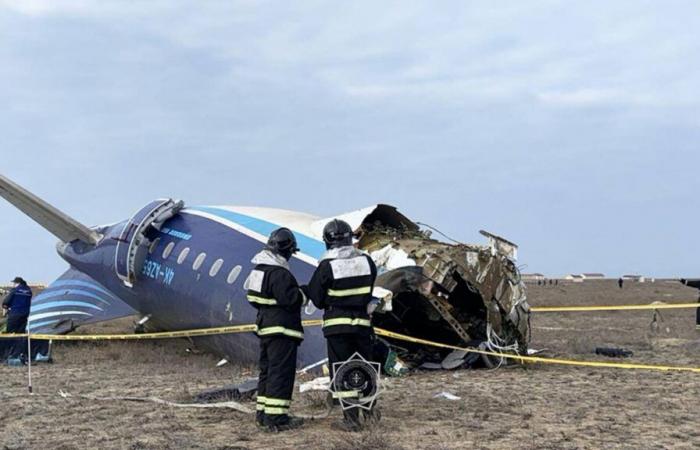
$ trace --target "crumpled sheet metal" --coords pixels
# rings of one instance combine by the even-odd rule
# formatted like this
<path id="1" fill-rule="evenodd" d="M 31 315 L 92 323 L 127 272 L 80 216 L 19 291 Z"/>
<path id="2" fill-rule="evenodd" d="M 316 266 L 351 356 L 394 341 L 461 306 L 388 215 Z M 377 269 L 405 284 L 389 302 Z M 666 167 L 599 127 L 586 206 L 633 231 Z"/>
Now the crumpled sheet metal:
<path id="1" fill-rule="evenodd" d="M 515 264 L 511 257 L 513 253 L 505 254 L 492 245 L 487 246 L 452 244 L 437 241 L 421 232 L 376 228 L 363 234 L 359 244 L 362 249 L 371 252 L 382 251 L 386 254 L 386 247 L 391 246 L 407 256 L 422 270 L 422 275 L 440 286 L 441 290 L 447 293 L 450 308 L 459 309 L 459 299 L 450 298 L 449 293 L 454 292 L 459 282 L 455 274 L 462 278 L 473 289 L 477 291 L 487 312 L 486 320 L 496 334 L 511 345 L 515 339 L 522 348 L 526 348 L 529 338 L 529 306 L 526 299 L 526 289 Z M 385 268 L 379 265 L 380 271 L 393 268 Z"/>

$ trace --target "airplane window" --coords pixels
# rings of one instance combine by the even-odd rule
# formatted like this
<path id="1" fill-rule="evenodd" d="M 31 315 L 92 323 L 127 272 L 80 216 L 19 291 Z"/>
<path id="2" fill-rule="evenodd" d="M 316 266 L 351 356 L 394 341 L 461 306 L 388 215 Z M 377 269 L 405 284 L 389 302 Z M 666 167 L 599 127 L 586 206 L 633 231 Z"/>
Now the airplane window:
<path id="1" fill-rule="evenodd" d="M 170 255 L 175 245 L 175 243 L 170 241 L 164 250 L 162 255 L 163 259 L 167 259 Z"/>
<path id="2" fill-rule="evenodd" d="M 228 276 L 227 281 L 228 284 L 233 284 L 236 280 L 240 274 L 242 268 L 240 265 L 236 265 L 231 271 Z"/>
<path id="3" fill-rule="evenodd" d="M 149 254 L 153 254 L 160 241 L 161 238 L 159 237 L 152 242 L 149 248 Z"/>
<path id="4" fill-rule="evenodd" d="M 195 260 L 193 266 L 193 270 L 198 270 L 202 265 L 206 257 L 206 253 L 200 253 Z"/>
<path id="5" fill-rule="evenodd" d="M 220 270 L 225 260 L 221 259 L 217 259 L 212 266 L 210 270 L 209 275 L 212 277 L 216 276 Z"/>
<path id="6" fill-rule="evenodd" d="M 189 253 L 190 249 L 191 248 L 187 247 L 183 249 L 178 257 L 177 262 L 178 264 L 182 264 L 186 258 Z"/>

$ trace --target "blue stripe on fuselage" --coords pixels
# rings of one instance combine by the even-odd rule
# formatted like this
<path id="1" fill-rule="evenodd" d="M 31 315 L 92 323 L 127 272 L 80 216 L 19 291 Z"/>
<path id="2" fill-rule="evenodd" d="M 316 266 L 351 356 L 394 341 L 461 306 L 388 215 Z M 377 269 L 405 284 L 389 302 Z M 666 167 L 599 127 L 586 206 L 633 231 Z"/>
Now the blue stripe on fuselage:
<path id="1" fill-rule="evenodd" d="M 95 310 L 104 311 L 103 309 L 93 304 L 85 302 L 74 300 L 66 300 L 64 301 L 55 301 L 43 303 L 39 305 L 32 305 L 32 314 L 36 312 L 57 307 L 70 306 L 74 306 L 95 309 Z"/>
<path id="2" fill-rule="evenodd" d="M 53 290 L 50 288 L 40 294 L 34 299 L 33 304 L 38 303 L 51 298 L 58 297 L 66 295 L 73 295 L 82 296 L 94 299 L 107 305 L 110 305 L 110 302 L 90 292 L 78 289 L 71 289 Z"/>
<path id="3" fill-rule="evenodd" d="M 59 280 L 54 282 L 50 284 L 47 290 L 59 287 L 72 285 L 86 287 L 90 288 L 103 293 L 117 300 L 117 297 L 112 293 L 99 286 L 98 284 L 74 279 L 70 279 L 68 280 Z"/>
<path id="4" fill-rule="evenodd" d="M 204 212 L 214 215 L 233 222 L 264 236 L 268 236 L 271 232 L 280 227 L 280 225 L 250 216 L 218 208 L 210 207 L 188 207 L 188 209 Z M 299 247 L 303 253 L 319 260 L 326 250 L 324 243 L 316 239 L 305 235 L 298 232 L 294 232 Z"/>

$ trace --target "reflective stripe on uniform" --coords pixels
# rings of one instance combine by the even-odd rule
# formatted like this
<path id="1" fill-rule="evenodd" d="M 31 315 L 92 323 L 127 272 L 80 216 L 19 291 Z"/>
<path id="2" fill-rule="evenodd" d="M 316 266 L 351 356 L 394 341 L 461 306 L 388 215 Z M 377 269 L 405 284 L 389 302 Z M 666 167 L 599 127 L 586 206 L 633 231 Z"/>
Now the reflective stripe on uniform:
<path id="1" fill-rule="evenodd" d="M 257 332 L 258 336 L 262 336 L 274 334 L 281 334 L 292 337 L 301 338 L 303 339 L 303 332 L 291 329 L 286 328 L 281 326 L 272 326 L 274 327 L 269 327 L 258 329 Z"/>
<path id="2" fill-rule="evenodd" d="M 267 406 L 284 406 L 288 407 L 291 403 L 291 400 L 282 399 L 274 398 L 270 398 L 268 397 L 265 402 L 266 407 Z"/>
<path id="3" fill-rule="evenodd" d="M 323 321 L 323 327 L 327 327 L 341 325 L 360 326 L 364 326 L 371 327 L 371 321 L 367 319 L 355 318 L 356 319 L 348 318 L 334 318 L 328 319 Z"/>
<path id="4" fill-rule="evenodd" d="M 267 399 L 267 398 L 262 396 L 258 396 L 257 399 L 256 411 L 263 411 L 265 408 L 265 403 Z"/>
<path id="5" fill-rule="evenodd" d="M 333 398 L 339 398 L 337 399 L 344 398 L 355 398 L 359 397 L 359 392 L 355 390 L 351 391 L 343 391 L 333 392 L 332 395 Z"/>
<path id="6" fill-rule="evenodd" d="M 276 415 L 287 414 L 290 407 L 286 406 L 278 406 L 278 407 L 266 405 L 264 409 L 265 414 L 272 415 Z"/>
<path id="7" fill-rule="evenodd" d="M 372 290 L 372 286 L 365 286 L 367 287 L 362 287 L 351 289 L 344 289 L 340 290 L 330 289 L 327 291 L 329 296 L 337 297 L 341 297 L 352 296 L 357 295 L 370 294 Z"/>
<path id="8" fill-rule="evenodd" d="M 249 295 L 247 297 L 248 301 L 252 303 L 256 303 L 264 305 L 276 305 L 277 301 L 273 298 L 272 299 L 268 298 L 261 297 L 257 296 Z"/>

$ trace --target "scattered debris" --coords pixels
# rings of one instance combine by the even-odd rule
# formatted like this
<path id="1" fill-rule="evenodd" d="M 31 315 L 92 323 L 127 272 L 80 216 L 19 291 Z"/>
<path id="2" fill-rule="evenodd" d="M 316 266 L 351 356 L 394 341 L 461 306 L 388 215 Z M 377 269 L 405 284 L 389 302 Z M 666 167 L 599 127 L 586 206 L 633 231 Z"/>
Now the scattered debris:
<path id="1" fill-rule="evenodd" d="M 302 393 L 309 391 L 328 391 L 330 384 L 330 377 L 325 376 L 323 377 L 319 377 L 307 382 L 300 384 L 299 388 L 299 392 Z"/>
<path id="2" fill-rule="evenodd" d="M 450 370 L 456 369 L 462 366 L 464 363 L 468 353 L 464 351 L 456 350 L 447 355 L 447 357 L 442 361 L 441 365 L 443 369 Z"/>
<path id="3" fill-rule="evenodd" d="M 409 370 L 408 366 L 405 364 L 394 350 L 390 350 L 384 364 L 383 368 L 384 372 L 390 376 L 396 377 L 400 377 L 408 374 Z"/>
<path id="4" fill-rule="evenodd" d="M 622 358 L 634 356 L 632 351 L 620 348 L 613 348 L 597 347 L 595 350 L 595 354 L 608 357 L 617 358 Z"/>
<path id="5" fill-rule="evenodd" d="M 198 403 L 210 403 L 219 401 L 236 400 L 251 400 L 256 392 L 257 390 L 257 378 L 251 378 L 239 384 L 227 385 L 223 387 L 206 390 L 198 394 L 194 397 L 194 401 Z"/>
<path id="6" fill-rule="evenodd" d="M 316 367 L 324 365 L 328 363 L 328 358 L 324 358 L 324 359 L 298 370 L 296 374 L 301 374 L 309 372 L 311 369 L 315 369 Z"/>
<path id="7" fill-rule="evenodd" d="M 61 390 L 57 393 L 64 399 L 81 399 L 93 401 L 120 401 L 143 402 L 148 402 L 166 405 L 171 407 L 186 408 L 225 408 L 232 409 L 247 414 L 251 414 L 255 411 L 241 404 L 234 401 L 206 404 L 196 403 L 192 404 L 172 402 L 154 397 L 131 397 L 123 396 L 100 397 L 85 395 L 74 395 Z"/>
<path id="8" fill-rule="evenodd" d="M 443 370 L 442 363 L 424 362 L 418 367 L 419 369 L 428 370 Z"/>
<path id="9" fill-rule="evenodd" d="M 236 401 L 228 401 L 208 403 L 181 403 L 173 402 L 154 397 L 108 396 L 110 397 L 102 397 L 87 395 L 78 395 L 59 390 L 58 395 L 64 399 L 68 400 L 73 399 L 79 399 L 93 401 L 118 401 L 141 402 L 148 402 L 179 408 L 219 408 L 232 409 L 245 414 L 252 414 L 256 411 Z M 326 418 L 330 415 L 332 405 L 326 404 L 326 410 L 319 414 L 294 414 L 298 417 L 309 420 L 318 420 Z M 242 384 L 253 382 L 257 385 L 257 379 L 251 379 Z"/>
<path id="10" fill-rule="evenodd" d="M 448 400 L 454 401 L 461 400 L 461 397 L 455 395 L 451 393 L 444 391 L 442 392 L 437 394 L 432 397 L 435 398 L 444 398 Z"/>

